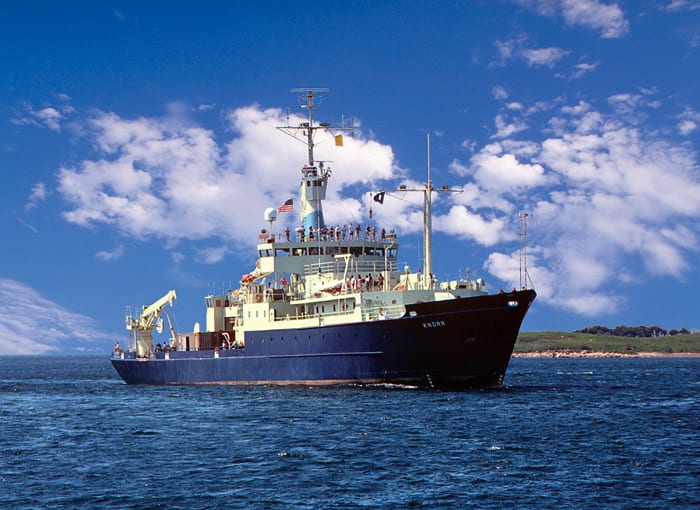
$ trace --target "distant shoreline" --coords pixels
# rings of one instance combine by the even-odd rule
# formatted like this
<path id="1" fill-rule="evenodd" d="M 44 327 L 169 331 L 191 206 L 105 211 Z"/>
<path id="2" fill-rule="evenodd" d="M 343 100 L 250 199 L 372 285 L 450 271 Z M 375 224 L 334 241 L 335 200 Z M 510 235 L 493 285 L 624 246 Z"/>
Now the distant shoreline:
<path id="1" fill-rule="evenodd" d="M 696 352 L 675 352 L 671 353 L 665 352 L 638 352 L 630 353 L 610 352 L 588 351 L 568 351 L 547 350 L 543 351 L 521 352 L 513 352 L 512 357 L 515 358 L 700 358 L 700 353 Z"/>

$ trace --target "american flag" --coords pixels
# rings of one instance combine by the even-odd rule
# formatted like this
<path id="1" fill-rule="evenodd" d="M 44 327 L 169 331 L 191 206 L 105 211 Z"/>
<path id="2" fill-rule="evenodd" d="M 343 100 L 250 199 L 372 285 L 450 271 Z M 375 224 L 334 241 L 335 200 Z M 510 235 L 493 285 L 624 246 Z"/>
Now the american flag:
<path id="1" fill-rule="evenodd" d="M 282 204 L 277 209 L 278 213 L 288 213 L 293 211 L 293 199 L 290 198 Z"/>

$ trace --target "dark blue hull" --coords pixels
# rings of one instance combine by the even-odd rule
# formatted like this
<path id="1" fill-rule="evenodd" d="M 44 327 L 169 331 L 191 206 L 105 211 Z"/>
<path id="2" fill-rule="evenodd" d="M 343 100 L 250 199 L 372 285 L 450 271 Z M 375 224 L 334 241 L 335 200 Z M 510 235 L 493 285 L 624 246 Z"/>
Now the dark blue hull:
<path id="1" fill-rule="evenodd" d="M 184 351 L 158 354 L 156 359 L 136 359 L 132 353 L 112 357 L 112 363 L 122 378 L 129 384 L 293 384 L 308 385 L 394 383 L 433 387 L 499 386 L 503 380 L 522 321 L 535 295 L 531 289 L 512 293 L 408 305 L 406 317 L 398 319 L 309 328 L 250 332 L 246 333 L 244 349 L 214 351 Z"/>

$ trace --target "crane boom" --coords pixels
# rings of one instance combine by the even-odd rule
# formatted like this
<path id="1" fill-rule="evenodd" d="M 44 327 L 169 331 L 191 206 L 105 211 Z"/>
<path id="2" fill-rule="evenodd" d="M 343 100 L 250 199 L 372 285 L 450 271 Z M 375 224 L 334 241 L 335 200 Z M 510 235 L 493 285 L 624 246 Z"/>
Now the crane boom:
<path id="1" fill-rule="evenodd" d="M 141 313 L 137 319 L 129 313 L 126 317 L 126 329 L 132 331 L 135 339 L 137 355 L 142 357 L 148 355 L 152 350 L 153 329 L 159 316 L 164 312 L 169 324 L 173 342 L 177 341 L 176 340 L 175 332 L 171 322 L 170 317 L 164 309 L 166 305 L 172 306 L 177 297 L 175 290 L 170 290 L 162 297 L 150 305 L 143 305 Z"/>

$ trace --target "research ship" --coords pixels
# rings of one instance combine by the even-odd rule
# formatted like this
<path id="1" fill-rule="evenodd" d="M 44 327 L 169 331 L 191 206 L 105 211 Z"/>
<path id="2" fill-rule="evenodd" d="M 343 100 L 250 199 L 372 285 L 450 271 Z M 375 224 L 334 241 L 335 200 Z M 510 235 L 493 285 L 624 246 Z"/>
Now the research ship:
<path id="1" fill-rule="evenodd" d="M 123 350 L 116 344 L 110 360 L 125 383 L 155 385 L 177 384 L 296 385 L 396 384 L 435 388 L 501 387 L 521 324 L 537 293 L 528 285 L 508 292 L 487 293 L 483 279 L 439 280 L 432 270 L 431 198 L 433 193 L 456 191 L 446 187 L 433 188 L 428 163 L 428 181 L 424 187 L 376 191 L 372 201 L 381 203 L 389 194 L 419 192 L 424 197 L 423 267 L 415 272 L 398 264 L 399 236 L 373 225 L 326 225 L 322 208 L 332 169 L 314 157 L 315 137 L 323 132 L 341 146 L 343 133 L 350 128 L 314 122 L 314 110 L 319 106 L 318 96 L 328 89 L 296 89 L 306 114 L 302 123 L 277 128 L 307 144 L 309 161 L 301 167 L 300 199 L 300 226 L 274 234 L 274 223 L 280 214 L 293 210 L 293 199 L 263 213 L 270 227 L 261 230 L 257 246 L 258 259 L 251 271 L 241 276 L 239 289 L 205 296 L 206 315 L 204 329 L 196 322 L 191 333 L 175 331 L 169 311 L 177 297 L 174 289 L 136 313 L 127 313 L 126 328 L 130 333 L 130 346 Z M 163 334 L 166 322 L 169 328 L 168 339 L 154 344 L 154 330 Z"/>

